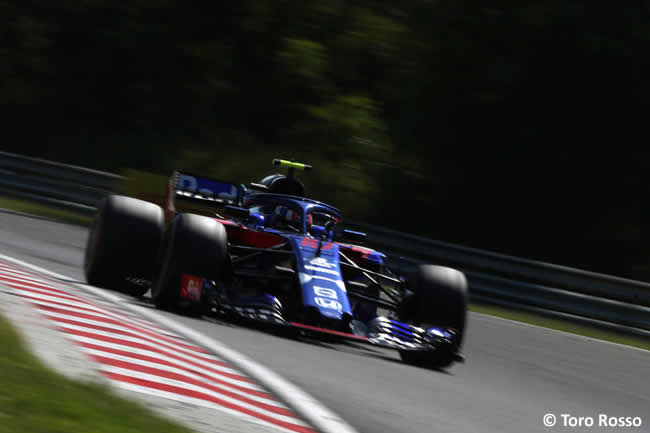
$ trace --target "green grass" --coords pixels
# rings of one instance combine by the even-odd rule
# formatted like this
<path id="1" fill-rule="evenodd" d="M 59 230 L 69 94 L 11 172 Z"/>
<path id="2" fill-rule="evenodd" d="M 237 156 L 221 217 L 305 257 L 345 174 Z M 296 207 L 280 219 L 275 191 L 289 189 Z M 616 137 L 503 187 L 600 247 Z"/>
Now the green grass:
<path id="1" fill-rule="evenodd" d="M 156 416 L 149 410 L 138 404 L 112 395 L 106 386 L 76 382 L 66 378 L 46 368 L 30 353 L 26 350 L 15 331 L 4 318 L 0 316 L 0 433 L 59 433 L 94 433 L 179 432 L 190 433 L 187 429 Z"/>
<path id="2" fill-rule="evenodd" d="M 518 311 L 490 305 L 480 304 L 475 303 L 470 305 L 469 309 L 471 311 L 534 325 L 566 332 L 583 336 L 612 342 L 631 346 L 647 350 L 650 350 L 650 341 L 644 338 L 620 334 L 592 327 L 580 325 L 572 322 L 554 318 L 550 318 L 540 314 Z"/>
<path id="3" fill-rule="evenodd" d="M 0 209 L 7 209 L 50 218 L 63 221 L 74 224 L 87 226 L 91 223 L 92 217 L 40 204 L 22 200 L 4 197 L 0 197 Z"/>

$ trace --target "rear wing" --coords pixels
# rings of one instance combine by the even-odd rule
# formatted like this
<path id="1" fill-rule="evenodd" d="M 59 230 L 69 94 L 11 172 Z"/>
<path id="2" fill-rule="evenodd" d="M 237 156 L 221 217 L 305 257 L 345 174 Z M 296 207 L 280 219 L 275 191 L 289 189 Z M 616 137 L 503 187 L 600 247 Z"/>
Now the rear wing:
<path id="1" fill-rule="evenodd" d="M 244 185 L 238 185 L 178 171 L 174 171 L 169 180 L 165 210 L 167 217 L 176 213 L 176 206 L 181 205 L 185 208 L 189 208 L 195 211 L 200 210 L 212 212 L 227 205 L 241 206 L 247 193 L 247 190 Z"/>

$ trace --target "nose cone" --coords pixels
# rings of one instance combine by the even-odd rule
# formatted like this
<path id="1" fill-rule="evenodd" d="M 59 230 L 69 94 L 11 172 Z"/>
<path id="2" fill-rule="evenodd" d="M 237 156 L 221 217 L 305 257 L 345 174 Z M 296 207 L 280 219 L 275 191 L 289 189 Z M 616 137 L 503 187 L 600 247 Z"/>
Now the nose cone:
<path id="1" fill-rule="evenodd" d="M 340 271 L 338 246 L 334 243 L 325 241 L 319 241 L 313 238 L 296 236 L 291 239 L 296 255 L 296 264 L 302 289 L 302 300 L 304 308 L 317 311 L 319 318 L 342 321 L 347 316 L 351 317 L 351 310 L 344 282 Z"/>

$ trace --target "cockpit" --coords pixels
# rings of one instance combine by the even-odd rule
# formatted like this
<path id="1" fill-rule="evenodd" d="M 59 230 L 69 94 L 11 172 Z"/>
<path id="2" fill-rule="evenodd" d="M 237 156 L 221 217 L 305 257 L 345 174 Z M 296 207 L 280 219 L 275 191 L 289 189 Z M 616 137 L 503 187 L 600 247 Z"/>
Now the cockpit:
<path id="1" fill-rule="evenodd" d="M 253 204 L 249 208 L 251 219 L 258 228 L 269 228 L 302 234 L 305 233 L 321 239 L 324 235 L 331 238 L 332 227 L 340 221 L 340 217 L 332 212 L 327 212 L 327 208 L 322 206 L 309 204 L 304 208 L 297 203 L 293 203 L 290 201 L 283 201 L 280 203 L 276 202 L 258 203 Z"/>
<path id="2" fill-rule="evenodd" d="M 303 222 L 302 209 L 290 207 L 285 204 L 267 204 L 263 205 L 249 207 L 251 215 L 255 219 L 259 226 L 281 230 L 286 230 L 301 233 L 303 229 L 302 224 Z"/>

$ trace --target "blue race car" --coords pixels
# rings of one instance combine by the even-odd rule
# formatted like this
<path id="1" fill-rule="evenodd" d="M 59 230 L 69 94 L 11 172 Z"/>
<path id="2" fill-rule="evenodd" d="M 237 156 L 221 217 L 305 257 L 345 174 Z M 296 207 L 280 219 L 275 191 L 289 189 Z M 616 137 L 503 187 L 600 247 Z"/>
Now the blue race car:
<path id="1" fill-rule="evenodd" d="M 84 267 L 87 281 L 96 286 L 118 290 L 128 289 L 140 296 L 151 290 L 151 299 L 158 308 L 197 311 L 253 321 L 322 338 L 350 340 L 398 350 L 404 362 L 439 369 L 464 358 L 459 353 L 465 329 L 467 305 L 467 283 L 463 272 L 443 266 L 421 265 L 409 277 L 399 276 L 389 268 L 386 255 L 364 245 L 366 234 L 340 228 L 343 216 L 335 207 L 305 197 L 304 185 L 293 175 L 296 169 L 311 170 L 310 165 L 275 159 L 273 164 L 288 167 L 288 174 L 273 174 L 248 187 L 177 172 L 170 179 L 166 203 L 162 206 L 124 196 L 110 195 L 100 205 L 89 234 Z"/>

